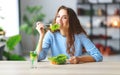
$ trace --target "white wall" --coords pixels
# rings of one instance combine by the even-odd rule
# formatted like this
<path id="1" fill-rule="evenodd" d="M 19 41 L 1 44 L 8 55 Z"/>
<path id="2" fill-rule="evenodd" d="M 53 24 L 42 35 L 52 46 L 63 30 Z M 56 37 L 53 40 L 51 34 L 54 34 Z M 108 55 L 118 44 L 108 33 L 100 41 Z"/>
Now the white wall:
<path id="1" fill-rule="evenodd" d="M 23 14 L 25 10 L 25 7 L 28 5 L 34 6 L 35 5 L 39 5 L 43 7 L 43 9 L 42 10 L 45 15 L 46 15 L 45 20 L 44 22 L 47 23 L 51 20 L 53 19 L 58 7 L 62 5 L 63 5 L 73 8 L 76 12 L 76 1 L 78 0 L 21 0 L 21 10 L 22 8 L 21 13 Z"/>
<path id="2" fill-rule="evenodd" d="M 19 34 L 19 11 L 18 4 L 18 0 L 11 0 L 13 1 L 7 0 L 0 0 L 0 28 L 1 26 L 6 33 L 5 36 L 8 37 Z M 1 18 L 2 16 L 3 18 L 4 19 Z"/>

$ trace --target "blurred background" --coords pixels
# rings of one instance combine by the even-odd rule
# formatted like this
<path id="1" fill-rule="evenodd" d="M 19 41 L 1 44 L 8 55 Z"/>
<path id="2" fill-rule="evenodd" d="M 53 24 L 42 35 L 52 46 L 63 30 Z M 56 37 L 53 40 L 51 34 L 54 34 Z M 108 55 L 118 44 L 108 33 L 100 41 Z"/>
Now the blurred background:
<path id="1" fill-rule="evenodd" d="M 64 5 L 69 7 L 73 9 L 76 13 L 80 21 L 80 22 L 85 29 L 88 34 L 90 39 L 93 41 L 96 46 L 104 56 L 104 61 L 120 61 L 120 0 L 0 0 L 0 60 L 28 60 L 29 58 L 29 51 L 34 50 L 36 49 L 36 45 L 38 41 L 38 36 L 39 36 L 36 30 L 35 29 L 35 24 L 37 21 L 41 21 L 42 22 L 46 25 L 51 23 L 54 17 L 59 6 Z"/>

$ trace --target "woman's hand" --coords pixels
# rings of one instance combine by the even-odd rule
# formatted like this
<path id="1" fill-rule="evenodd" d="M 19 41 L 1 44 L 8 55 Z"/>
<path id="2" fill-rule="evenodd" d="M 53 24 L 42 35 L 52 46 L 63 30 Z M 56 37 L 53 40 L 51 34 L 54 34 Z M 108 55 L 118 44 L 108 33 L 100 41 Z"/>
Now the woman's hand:
<path id="1" fill-rule="evenodd" d="M 39 33 L 40 35 L 44 35 L 45 34 L 44 27 L 43 23 L 39 22 L 37 22 L 36 25 L 36 29 Z"/>
<path id="2" fill-rule="evenodd" d="M 45 32 L 44 30 L 44 26 L 43 23 L 39 22 L 37 22 L 36 25 L 36 29 L 39 33 L 40 35 L 38 43 L 36 50 L 38 55 L 39 55 L 39 54 L 42 49 L 42 44 Z"/>
<path id="3" fill-rule="evenodd" d="M 79 62 L 79 57 L 74 56 L 69 59 L 70 64 L 78 64 Z"/>
<path id="4" fill-rule="evenodd" d="M 69 59 L 69 63 L 74 64 L 83 63 L 92 62 L 96 62 L 96 61 L 93 57 L 89 55 L 84 55 L 86 56 L 77 56 L 79 57 L 74 56 Z"/>

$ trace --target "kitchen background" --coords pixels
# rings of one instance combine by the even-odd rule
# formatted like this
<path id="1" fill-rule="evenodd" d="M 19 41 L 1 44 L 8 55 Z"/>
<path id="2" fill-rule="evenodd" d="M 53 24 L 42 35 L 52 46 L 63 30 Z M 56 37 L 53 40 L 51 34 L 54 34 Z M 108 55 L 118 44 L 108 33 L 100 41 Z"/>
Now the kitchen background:
<path id="1" fill-rule="evenodd" d="M 21 27 L 25 25 L 27 23 L 26 19 L 30 19 L 34 17 L 33 16 L 38 14 L 42 14 L 42 16 L 40 20 L 45 24 L 50 24 L 53 19 L 57 9 L 59 6 L 63 5 L 67 6 L 71 8 L 76 12 L 81 23 L 87 32 L 91 39 L 99 49 L 104 56 L 105 60 L 104 58 L 105 61 L 110 61 L 114 60 L 115 61 L 119 61 L 120 55 L 119 56 L 120 50 L 120 11 L 120 0 L 12 0 L 17 3 L 18 3 L 19 10 L 19 14 L 16 14 L 19 18 L 18 19 L 19 22 L 17 22 L 18 26 L 17 25 L 15 29 L 15 26 L 11 27 L 9 24 L 10 27 L 7 28 L 11 29 L 9 32 L 11 31 L 16 32 L 15 34 L 19 34 L 22 36 L 21 39 L 20 43 L 15 46 L 14 53 L 25 57 L 28 57 L 29 53 L 30 50 L 34 50 L 36 47 L 36 46 L 38 39 L 38 35 L 28 32 L 23 31 L 25 27 L 24 26 L 22 31 L 21 28 Z M 34 13 L 30 12 L 30 9 L 33 9 L 31 8 L 35 6 L 37 7 L 35 8 L 41 7 L 40 11 L 36 10 L 38 11 L 38 13 Z M 9 9 L 13 10 L 15 6 L 13 6 L 13 8 L 11 3 L 8 7 Z M 35 27 L 35 20 L 34 22 L 30 20 L 32 23 L 31 27 Z M 5 25 L 8 26 L 7 24 L 3 25 L 1 23 L 0 27 L 6 28 Z M 0 5 L 0 11 L 2 11 L 2 4 L 1 2 Z M 2 13 L 0 13 L 0 16 L 3 21 L 5 19 L 2 19 Z M 15 19 L 17 19 L 13 17 L 13 20 L 8 23 L 11 23 Z M 5 0 L 5 2 L 6 4 L 8 0 Z M 1 36 L 6 38 L 6 36 L 7 35 L 3 36 Z M 15 16 L 15 14 L 14 14 L 11 16 Z M 17 29 L 18 30 L 14 31 L 13 30 Z M 10 8 L 9 7 L 10 5 L 12 7 Z M 1 0 L 0 0 L 0 2 L 3 1 Z M 28 9 L 25 8 L 29 7 L 28 8 Z M 9 36 L 7 36 L 7 37 L 11 37 Z M 17 8 L 16 10 L 18 10 Z M 30 15 L 31 14 L 33 15 Z"/>

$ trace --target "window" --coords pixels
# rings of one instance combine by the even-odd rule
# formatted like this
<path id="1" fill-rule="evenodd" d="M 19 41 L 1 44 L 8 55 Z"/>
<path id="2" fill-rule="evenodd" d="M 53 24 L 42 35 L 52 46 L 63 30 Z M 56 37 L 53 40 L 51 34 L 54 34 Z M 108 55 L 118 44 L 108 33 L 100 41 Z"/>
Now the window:
<path id="1" fill-rule="evenodd" d="M 5 36 L 7 37 L 12 36 L 18 34 L 19 34 L 19 0 L 0 0 L 0 27 L 2 27 L 5 31 L 6 32 Z"/>

